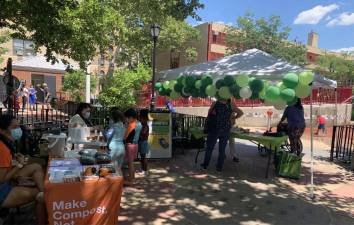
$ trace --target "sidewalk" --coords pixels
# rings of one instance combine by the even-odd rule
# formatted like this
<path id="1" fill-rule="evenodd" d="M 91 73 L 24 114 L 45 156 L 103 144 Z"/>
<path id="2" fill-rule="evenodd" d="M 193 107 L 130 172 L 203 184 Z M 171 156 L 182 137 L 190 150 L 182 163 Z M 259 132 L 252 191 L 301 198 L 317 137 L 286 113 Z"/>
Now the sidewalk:
<path id="1" fill-rule="evenodd" d="M 217 174 L 213 166 L 217 155 L 215 150 L 212 163 L 208 171 L 202 172 L 194 162 L 195 150 L 190 151 L 171 160 L 151 163 L 151 174 L 147 179 L 137 178 L 137 185 L 133 188 L 126 188 L 123 195 L 122 208 L 119 218 L 119 225 L 131 224 L 135 225 L 146 224 L 206 224 L 210 225 L 219 224 L 262 225 L 266 224 L 293 225 L 307 225 L 328 224 L 339 225 L 354 224 L 354 184 L 353 173 L 337 165 L 326 160 L 329 156 L 326 145 L 320 146 L 318 141 L 316 141 L 314 180 L 315 185 L 315 200 L 309 199 L 310 167 L 310 160 L 308 152 L 308 143 L 304 141 L 305 153 L 302 169 L 302 177 L 298 181 L 275 177 L 272 173 L 269 179 L 264 179 L 267 158 L 259 156 L 257 149 L 246 141 L 242 141 L 238 144 L 241 163 L 232 163 L 229 154 L 222 174 Z M 199 162 L 204 157 L 202 153 Z"/>

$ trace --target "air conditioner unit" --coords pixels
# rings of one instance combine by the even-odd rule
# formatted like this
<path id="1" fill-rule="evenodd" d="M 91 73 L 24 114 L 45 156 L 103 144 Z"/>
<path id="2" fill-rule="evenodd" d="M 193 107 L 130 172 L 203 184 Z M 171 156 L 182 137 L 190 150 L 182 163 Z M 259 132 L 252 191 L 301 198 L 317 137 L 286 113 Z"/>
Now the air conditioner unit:
<path id="1" fill-rule="evenodd" d="M 23 50 L 16 50 L 16 55 L 21 56 L 23 56 L 24 53 Z"/>

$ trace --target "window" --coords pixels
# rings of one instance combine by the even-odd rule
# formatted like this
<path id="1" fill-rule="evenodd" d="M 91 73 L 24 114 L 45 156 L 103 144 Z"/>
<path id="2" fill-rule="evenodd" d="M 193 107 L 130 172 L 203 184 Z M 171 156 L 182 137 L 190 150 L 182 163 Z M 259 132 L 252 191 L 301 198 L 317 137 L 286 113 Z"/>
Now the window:
<path id="1" fill-rule="evenodd" d="M 174 50 L 171 50 L 170 55 L 170 69 L 178 68 L 180 63 L 180 53 Z"/>
<path id="2" fill-rule="evenodd" d="M 36 53 L 34 47 L 34 42 L 28 40 L 18 39 L 13 39 L 13 53 L 14 55 L 23 56 L 27 56 L 36 55 Z"/>
<path id="3" fill-rule="evenodd" d="M 217 43 L 218 39 L 219 32 L 215 31 L 213 31 L 212 36 L 212 41 L 213 43 Z"/>

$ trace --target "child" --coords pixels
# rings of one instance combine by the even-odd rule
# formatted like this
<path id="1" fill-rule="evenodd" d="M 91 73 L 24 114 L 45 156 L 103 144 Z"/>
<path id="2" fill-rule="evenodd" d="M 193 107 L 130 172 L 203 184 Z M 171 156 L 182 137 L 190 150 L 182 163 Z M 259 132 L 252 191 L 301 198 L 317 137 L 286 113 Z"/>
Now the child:
<path id="1" fill-rule="evenodd" d="M 33 85 L 31 85 L 29 89 L 29 98 L 30 110 L 35 110 L 35 106 L 37 98 L 36 95 L 37 92 Z"/>
<path id="2" fill-rule="evenodd" d="M 114 162 L 116 172 L 122 174 L 122 170 L 121 170 L 124 160 L 125 151 L 125 147 L 123 142 L 126 129 L 124 126 L 124 115 L 117 109 L 113 109 L 111 113 L 111 115 L 112 123 L 110 127 L 113 131 L 110 140 L 109 144 L 110 154 L 113 164 Z"/>
<path id="3" fill-rule="evenodd" d="M 146 176 L 148 175 L 147 160 L 146 156 L 149 152 L 148 143 L 149 132 L 148 119 L 148 113 L 149 113 L 148 109 L 142 109 L 140 112 L 139 120 L 142 125 L 142 128 L 140 134 L 139 140 L 138 149 L 141 159 L 141 165 L 142 173 L 145 177 Z"/>
<path id="4" fill-rule="evenodd" d="M 325 134 L 326 130 L 325 131 L 326 118 L 324 116 L 320 115 L 318 115 L 317 118 L 318 129 L 316 133 L 314 134 L 317 135 L 318 135 L 320 130 L 322 130 L 322 133 Z"/>
<path id="5" fill-rule="evenodd" d="M 135 109 L 129 108 L 124 114 L 128 123 L 124 138 L 125 140 L 125 160 L 128 164 L 129 174 L 128 182 L 126 182 L 127 185 L 131 185 L 134 181 L 135 177 L 135 170 L 134 165 L 133 163 L 137 155 L 138 149 L 138 142 L 140 134 L 142 127 L 141 123 L 137 120 L 137 113 Z"/>

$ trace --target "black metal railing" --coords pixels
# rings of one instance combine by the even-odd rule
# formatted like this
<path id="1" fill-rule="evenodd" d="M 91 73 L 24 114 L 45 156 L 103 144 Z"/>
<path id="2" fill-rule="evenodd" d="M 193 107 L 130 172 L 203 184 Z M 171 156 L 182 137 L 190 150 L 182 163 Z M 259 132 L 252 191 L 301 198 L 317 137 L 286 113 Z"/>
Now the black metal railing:
<path id="1" fill-rule="evenodd" d="M 330 156 L 330 160 L 332 161 L 335 159 L 339 159 L 342 161 L 346 162 L 350 162 L 354 148 L 354 125 L 346 125 L 342 126 L 334 126 L 333 129 L 332 140 Z"/>
<path id="2" fill-rule="evenodd" d="M 173 113 L 175 114 L 172 114 L 173 136 L 176 136 L 190 138 L 189 128 L 192 127 L 203 127 L 205 122 L 205 117 L 189 115 L 185 114 Z"/>

